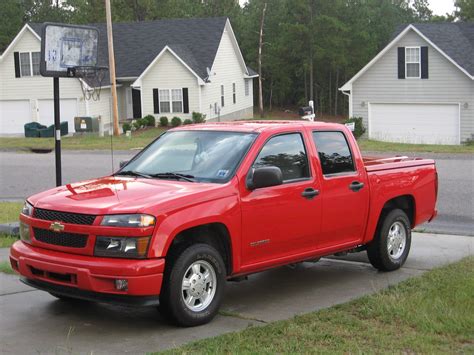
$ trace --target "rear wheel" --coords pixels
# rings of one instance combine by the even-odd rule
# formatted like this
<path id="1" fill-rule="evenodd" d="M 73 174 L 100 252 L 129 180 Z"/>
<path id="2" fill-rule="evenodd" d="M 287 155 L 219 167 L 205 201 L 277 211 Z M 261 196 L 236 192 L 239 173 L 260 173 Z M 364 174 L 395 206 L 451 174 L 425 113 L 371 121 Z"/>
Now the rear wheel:
<path id="1" fill-rule="evenodd" d="M 367 252 L 369 260 L 374 267 L 383 271 L 391 271 L 400 268 L 405 262 L 408 256 L 411 244 L 411 231 L 409 219 L 404 211 L 399 209 L 395 209 L 383 216 L 373 241 L 368 245 Z"/>
<path id="2" fill-rule="evenodd" d="M 160 298 L 160 311 L 173 322 L 182 326 L 194 326 L 206 323 L 213 319 L 220 307 L 225 284 L 225 266 L 221 256 L 214 248 L 206 244 L 193 244 L 176 255 L 170 255 L 170 264 L 165 273 L 164 282 Z"/>

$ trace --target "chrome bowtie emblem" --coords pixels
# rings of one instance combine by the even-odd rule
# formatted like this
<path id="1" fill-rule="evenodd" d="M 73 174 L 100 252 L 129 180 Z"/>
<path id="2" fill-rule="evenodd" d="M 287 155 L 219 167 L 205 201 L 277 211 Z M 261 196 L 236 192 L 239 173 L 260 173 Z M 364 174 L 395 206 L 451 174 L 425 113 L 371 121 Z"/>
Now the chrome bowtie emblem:
<path id="1" fill-rule="evenodd" d="M 60 232 L 64 230 L 65 226 L 59 222 L 56 221 L 56 222 L 51 223 L 49 229 L 55 232 Z"/>

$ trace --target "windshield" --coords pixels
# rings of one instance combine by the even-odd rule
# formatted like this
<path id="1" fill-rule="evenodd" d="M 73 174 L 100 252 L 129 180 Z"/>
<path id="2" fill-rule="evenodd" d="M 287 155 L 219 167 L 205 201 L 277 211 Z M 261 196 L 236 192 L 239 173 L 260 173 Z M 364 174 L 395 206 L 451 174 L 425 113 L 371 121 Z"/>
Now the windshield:
<path id="1" fill-rule="evenodd" d="M 163 178 L 193 181 L 222 183 L 228 181 L 233 175 L 243 157 L 256 137 L 255 133 L 247 133 L 216 131 L 194 131 L 179 131 L 165 133 L 148 147 L 138 156 L 124 167 L 117 175 L 132 175 L 151 178 Z"/>

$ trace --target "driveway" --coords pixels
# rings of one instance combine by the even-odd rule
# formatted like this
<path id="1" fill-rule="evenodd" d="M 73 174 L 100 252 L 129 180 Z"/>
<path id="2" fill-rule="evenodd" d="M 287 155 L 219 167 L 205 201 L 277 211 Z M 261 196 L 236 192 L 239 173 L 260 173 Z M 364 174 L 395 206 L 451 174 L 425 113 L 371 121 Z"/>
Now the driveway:
<path id="1" fill-rule="evenodd" d="M 420 154 L 415 155 L 432 158 L 436 160 L 440 183 L 438 205 L 439 215 L 433 222 L 422 225 L 417 229 L 428 232 L 449 234 L 468 235 L 474 236 L 474 158 L 466 154 Z M 0 152 L 0 199 L 12 199 L 21 200 L 34 193 L 53 187 L 55 181 L 54 154 L 40 154 L 9 152 Z M 113 171 L 110 151 L 63 151 L 63 183 L 68 183 L 109 174 Z M 129 151 L 119 151 L 114 153 L 113 166 L 117 168 L 120 161 L 129 159 L 137 152 Z M 383 153 L 388 156 L 391 153 Z M 369 153 L 373 155 L 379 153 Z"/>
<path id="2" fill-rule="evenodd" d="M 178 328 L 168 325 L 153 308 L 131 308 L 77 301 L 70 303 L 57 300 L 45 292 L 35 290 L 20 283 L 17 276 L 0 274 L 0 341 L 2 353 L 30 354 L 35 353 L 75 354 L 80 353 L 143 353 L 171 348 L 196 340 L 260 325 L 328 307 L 370 294 L 411 277 L 417 276 L 432 268 L 456 261 L 467 255 L 474 255 L 474 238 L 467 237 L 435 235 L 414 233 L 411 253 L 404 268 L 390 273 L 378 272 L 365 262 L 358 262 L 343 260 L 323 259 L 316 264 L 308 263 L 298 264 L 295 268 L 283 267 L 249 276 L 249 280 L 238 283 L 228 283 L 222 312 L 209 324 L 193 328 Z M 1 250 L 0 260 L 5 259 L 7 250 Z"/>

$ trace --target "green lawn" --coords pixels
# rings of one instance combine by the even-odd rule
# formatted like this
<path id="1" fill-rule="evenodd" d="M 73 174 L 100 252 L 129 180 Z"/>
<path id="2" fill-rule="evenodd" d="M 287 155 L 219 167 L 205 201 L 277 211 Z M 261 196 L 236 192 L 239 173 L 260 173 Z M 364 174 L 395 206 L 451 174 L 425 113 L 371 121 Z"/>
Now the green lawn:
<path id="1" fill-rule="evenodd" d="M 410 152 L 445 153 L 474 153 L 474 144 L 452 145 L 439 145 L 417 144 L 412 144 L 394 143 L 384 142 L 362 139 L 358 141 L 360 148 L 362 152 L 366 151 L 383 152 Z"/>
<path id="2" fill-rule="evenodd" d="M 0 223 L 6 223 L 11 222 L 18 221 L 19 215 L 21 211 L 23 204 L 22 202 L 0 202 Z"/>
<path id="3" fill-rule="evenodd" d="M 15 274 L 15 273 L 11 267 L 11 266 L 10 262 L 6 261 L 7 262 L 0 262 L 0 272 L 1 272 L 9 274 Z"/>
<path id="4" fill-rule="evenodd" d="M 0 223 L 6 223 L 18 221 L 19 216 L 23 203 L 11 202 L 0 202 Z M 18 239 L 16 236 L 12 236 L 4 234 L 0 234 L 0 248 L 4 248 L 9 247 Z"/>
<path id="5" fill-rule="evenodd" d="M 101 137 L 93 135 L 62 137 L 61 145 L 63 149 L 70 150 L 95 150 L 110 149 L 111 145 L 111 137 Z M 117 137 L 113 137 L 113 145 L 115 150 L 127 150 L 135 148 L 142 148 L 163 132 L 164 128 L 150 128 L 152 129 L 141 130 L 136 132 L 132 132 L 132 137 L 129 138 L 124 135 Z M 0 137 L 0 149 L 9 150 L 20 150 L 41 149 L 54 149 L 54 138 L 36 138 L 14 137 Z"/>
<path id="6" fill-rule="evenodd" d="M 457 146 L 441 145 L 422 145 L 391 143 L 362 139 L 358 143 L 362 151 L 391 152 L 409 152 L 448 153 L 474 153 L 474 144 L 465 144 Z M 163 128 L 152 128 L 131 133 L 133 138 L 128 138 L 123 135 L 117 137 L 113 137 L 113 145 L 115 150 L 126 150 L 144 147 L 163 132 Z M 110 149 L 111 143 L 111 137 L 87 136 L 62 137 L 62 148 L 68 150 L 106 150 Z M 54 138 L 31 138 L 9 137 L 0 137 L 0 149 L 9 150 L 22 150 L 27 151 L 31 149 L 54 149 Z M 278 118 L 272 117 L 266 117 L 266 119 L 278 120 Z"/>
<path id="7" fill-rule="evenodd" d="M 405 354 L 418 353 L 474 353 L 474 256 L 452 265 L 431 271 L 418 278 L 414 278 L 375 294 L 338 306 L 260 327 L 250 327 L 245 330 L 195 342 L 168 352 L 175 354 L 213 353 L 217 354 L 250 353 L 254 354 L 295 353 L 325 353 L 329 354 L 366 353 L 401 353 Z"/>

